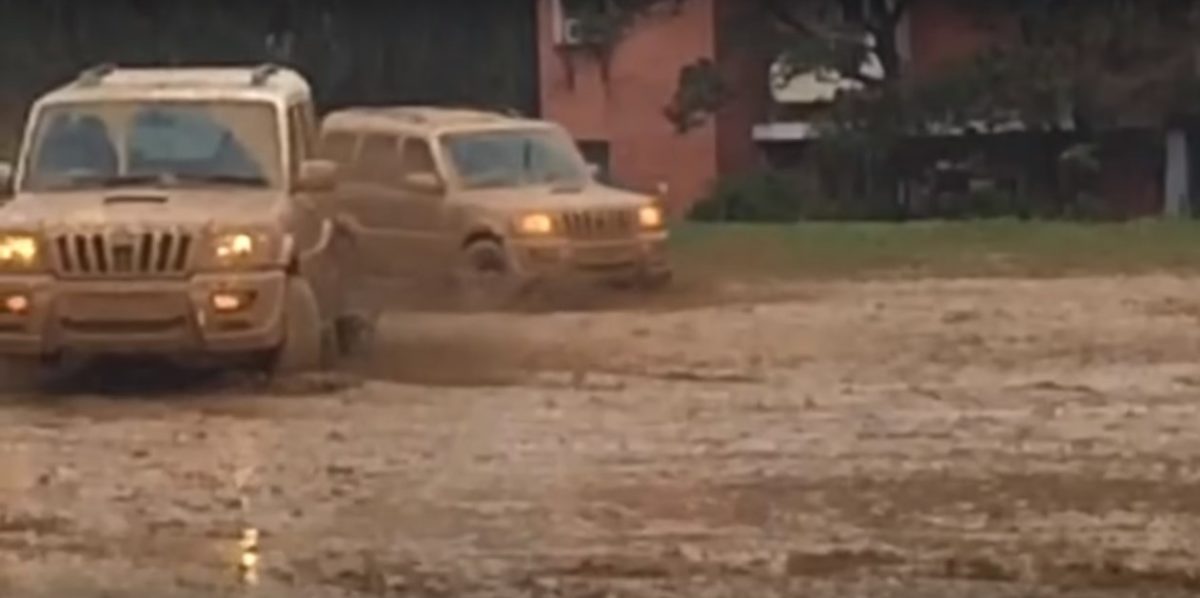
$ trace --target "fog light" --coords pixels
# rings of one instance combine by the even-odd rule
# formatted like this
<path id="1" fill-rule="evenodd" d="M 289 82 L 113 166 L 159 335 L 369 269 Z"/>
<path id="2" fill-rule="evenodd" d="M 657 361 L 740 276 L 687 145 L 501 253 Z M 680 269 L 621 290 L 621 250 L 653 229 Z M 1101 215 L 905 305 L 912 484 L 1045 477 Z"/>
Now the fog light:
<path id="1" fill-rule="evenodd" d="M 30 300 L 28 296 L 21 294 L 7 296 L 4 300 L 4 306 L 6 311 L 13 314 L 22 314 L 28 312 L 30 305 Z"/>
<path id="2" fill-rule="evenodd" d="M 239 293 L 225 292 L 220 292 L 212 294 L 211 302 L 214 309 L 219 312 L 234 312 L 242 309 L 248 304 L 249 300 L 248 296 Z"/>

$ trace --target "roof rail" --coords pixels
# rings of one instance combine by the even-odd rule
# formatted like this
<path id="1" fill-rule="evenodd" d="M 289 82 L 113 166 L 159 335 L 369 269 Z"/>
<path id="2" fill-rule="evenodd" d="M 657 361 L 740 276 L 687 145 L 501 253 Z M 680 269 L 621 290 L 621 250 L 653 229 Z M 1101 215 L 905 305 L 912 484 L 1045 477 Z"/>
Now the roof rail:
<path id="1" fill-rule="evenodd" d="M 401 118 L 414 122 L 424 124 L 428 122 L 428 120 L 419 107 L 396 107 L 394 108 L 382 107 L 377 109 L 380 114 L 390 116 Z"/>
<path id="2" fill-rule="evenodd" d="M 250 84 L 254 86 L 261 86 L 282 68 L 280 65 L 273 63 L 265 63 L 258 66 L 252 71 Z"/>
<path id="3" fill-rule="evenodd" d="M 117 65 L 110 62 L 95 65 L 81 72 L 78 76 L 76 82 L 81 85 L 91 86 L 100 84 L 104 78 L 116 70 Z"/>
<path id="4" fill-rule="evenodd" d="M 504 116 L 514 118 L 518 118 L 524 115 L 519 111 L 511 107 L 501 105 L 487 104 L 448 102 L 435 104 L 434 107 L 443 109 L 460 110 L 484 114 L 488 114 L 498 116 Z"/>

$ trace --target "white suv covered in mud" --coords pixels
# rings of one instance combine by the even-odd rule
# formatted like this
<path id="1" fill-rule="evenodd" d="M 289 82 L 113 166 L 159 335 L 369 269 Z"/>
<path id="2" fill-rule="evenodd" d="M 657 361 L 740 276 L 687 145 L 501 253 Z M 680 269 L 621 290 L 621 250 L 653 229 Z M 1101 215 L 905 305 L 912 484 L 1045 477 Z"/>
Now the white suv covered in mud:
<path id="1" fill-rule="evenodd" d="M 312 159 L 316 125 L 310 86 L 297 72 L 271 65 L 254 68 L 95 68 L 39 99 L 31 109 L 17 164 L 11 169 L 13 198 L 0 209 L 0 356 L 48 359 L 68 353 L 157 355 L 227 361 L 277 372 L 318 368 L 338 347 L 338 332 L 351 313 L 337 263 L 338 236 L 324 198 L 336 185 L 336 164 Z"/>

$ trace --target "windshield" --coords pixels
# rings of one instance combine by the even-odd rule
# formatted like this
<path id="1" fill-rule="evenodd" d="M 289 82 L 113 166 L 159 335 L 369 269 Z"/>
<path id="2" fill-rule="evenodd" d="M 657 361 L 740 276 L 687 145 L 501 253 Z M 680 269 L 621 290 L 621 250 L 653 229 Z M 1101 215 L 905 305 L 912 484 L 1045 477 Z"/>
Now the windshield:
<path id="1" fill-rule="evenodd" d="M 550 184 L 583 184 L 587 179 L 586 168 L 576 148 L 568 136 L 558 131 L 549 129 L 531 129 L 460 133 L 442 136 L 442 146 L 465 187 L 471 189 Z"/>
<path id="2" fill-rule="evenodd" d="M 125 185 L 170 185 L 227 184 L 262 187 L 279 185 L 282 174 L 280 144 L 274 106 L 264 102 L 226 101 L 155 101 L 104 101 L 50 105 L 39 112 L 28 153 L 23 187 L 32 190 L 63 190 Z"/>

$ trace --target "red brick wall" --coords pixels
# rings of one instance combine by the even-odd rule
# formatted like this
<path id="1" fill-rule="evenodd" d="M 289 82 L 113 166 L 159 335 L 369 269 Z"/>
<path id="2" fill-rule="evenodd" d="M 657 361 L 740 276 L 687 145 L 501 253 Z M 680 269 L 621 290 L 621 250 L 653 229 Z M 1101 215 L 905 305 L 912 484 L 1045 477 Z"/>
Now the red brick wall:
<path id="1" fill-rule="evenodd" d="M 651 192 L 660 181 L 668 183 L 670 191 L 665 201 L 677 212 L 705 193 L 718 172 L 717 129 L 712 123 L 679 136 L 662 112 L 674 93 L 680 68 L 701 57 L 714 55 L 714 0 L 691 0 L 683 4 L 681 15 L 650 18 L 635 27 L 615 49 L 606 83 L 595 60 L 582 54 L 568 59 L 554 42 L 553 0 L 539 0 L 539 53 L 542 115 L 565 125 L 577 138 L 610 142 L 610 170 L 618 182 Z M 572 83 L 569 64 L 573 65 L 574 75 Z"/>
<path id="2" fill-rule="evenodd" d="M 911 49 L 911 74 L 919 77 L 930 75 L 947 66 L 968 59 L 992 44 L 1005 39 L 1013 34 L 1015 22 L 996 18 L 982 19 L 946 0 L 920 0 L 912 4 L 909 14 Z"/>

